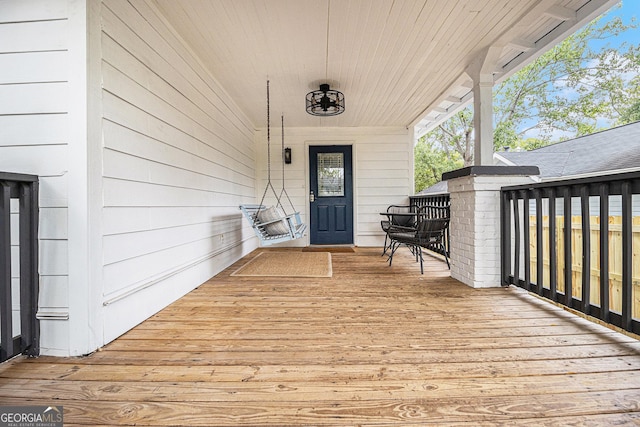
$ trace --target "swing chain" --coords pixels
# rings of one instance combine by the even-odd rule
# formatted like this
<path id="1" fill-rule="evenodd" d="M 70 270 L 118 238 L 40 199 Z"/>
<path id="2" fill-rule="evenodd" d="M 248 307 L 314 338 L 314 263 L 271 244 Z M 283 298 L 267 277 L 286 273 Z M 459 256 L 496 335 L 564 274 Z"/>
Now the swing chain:
<path id="1" fill-rule="evenodd" d="M 267 141 L 268 173 L 268 177 L 267 184 L 264 191 L 259 205 L 258 214 L 260 210 L 261 210 L 269 187 L 271 187 L 272 191 L 276 194 L 274 189 L 271 183 L 271 165 L 270 142 L 270 83 L 267 79 Z"/>
<path id="2" fill-rule="evenodd" d="M 284 158 L 282 160 L 282 189 L 279 195 L 276 192 L 271 181 L 271 157 L 270 140 L 271 142 L 270 133 L 270 83 L 267 79 L 267 147 L 268 169 L 267 167 L 268 175 L 267 183 L 260 202 L 260 206 L 262 207 L 268 190 L 270 187 L 276 199 L 276 207 L 280 207 L 286 215 L 286 211 L 283 206 L 281 200 L 283 194 L 285 195 L 294 213 L 295 212 L 295 208 L 285 188 L 285 181 Z M 284 115 L 281 116 L 282 134 L 281 150 L 284 157 Z M 263 208 L 259 208 L 258 212 L 262 209 Z"/>
<path id="3" fill-rule="evenodd" d="M 281 118 L 282 140 L 281 138 L 282 167 L 282 188 L 279 196 L 278 197 L 278 203 L 282 208 L 284 212 L 284 208 L 281 202 L 282 195 L 284 194 L 289 202 L 290 206 L 295 213 L 295 208 L 285 188 L 285 184 L 284 149 L 284 117 L 282 114 Z"/>

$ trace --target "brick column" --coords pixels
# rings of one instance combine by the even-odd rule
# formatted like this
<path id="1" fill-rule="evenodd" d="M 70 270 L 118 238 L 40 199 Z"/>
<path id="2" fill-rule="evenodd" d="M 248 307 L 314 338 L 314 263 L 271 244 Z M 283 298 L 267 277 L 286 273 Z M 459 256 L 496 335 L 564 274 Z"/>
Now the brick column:
<path id="1" fill-rule="evenodd" d="M 538 175 L 538 168 L 526 166 L 520 167 L 498 166 L 472 166 L 442 175 L 448 182 L 448 189 L 451 199 L 451 221 L 450 225 L 451 243 L 450 253 L 452 277 L 474 288 L 499 287 L 501 283 L 500 276 L 500 190 L 503 186 L 523 184 L 531 182 L 530 175 Z"/>

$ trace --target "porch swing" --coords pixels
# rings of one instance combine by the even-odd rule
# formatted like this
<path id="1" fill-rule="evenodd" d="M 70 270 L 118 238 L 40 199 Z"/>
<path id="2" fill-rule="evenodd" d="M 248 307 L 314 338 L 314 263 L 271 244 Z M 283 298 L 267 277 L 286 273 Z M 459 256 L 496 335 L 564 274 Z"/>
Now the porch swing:
<path id="1" fill-rule="evenodd" d="M 261 245 L 266 246 L 297 239 L 303 237 L 307 227 L 301 220 L 300 213 L 296 211 L 285 188 L 284 158 L 282 166 L 282 189 L 278 195 L 271 181 L 270 116 L 269 87 L 269 81 L 267 81 L 267 144 L 268 166 L 268 177 L 266 186 L 259 204 L 247 204 L 238 206 L 252 227 L 256 235 L 260 239 Z M 267 193 L 270 188 L 276 199 L 276 205 L 267 207 L 263 204 Z M 287 214 L 282 202 L 285 195 L 294 213 Z M 281 115 L 282 129 L 282 152 L 284 156 L 284 119 Z"/>

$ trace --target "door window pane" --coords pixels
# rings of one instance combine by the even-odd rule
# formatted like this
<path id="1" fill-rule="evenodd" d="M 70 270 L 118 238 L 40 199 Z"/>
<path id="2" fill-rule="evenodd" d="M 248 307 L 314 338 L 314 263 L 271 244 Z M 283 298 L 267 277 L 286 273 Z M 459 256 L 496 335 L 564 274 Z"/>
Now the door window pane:
<path id="1" fill-rule="evenodd" d="M 344 196 L 344 158 L 343 153 L 317 153 L 318 197 L 329 197 Z"/>

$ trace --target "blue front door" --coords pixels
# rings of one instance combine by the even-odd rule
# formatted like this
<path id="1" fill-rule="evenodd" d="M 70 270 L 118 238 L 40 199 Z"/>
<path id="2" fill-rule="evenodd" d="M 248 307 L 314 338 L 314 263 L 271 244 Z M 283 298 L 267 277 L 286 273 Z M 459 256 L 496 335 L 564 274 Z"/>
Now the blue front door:
<path id="1" fill-rule="evenodd" d="M 353 244 L 353 207 L 352 164 L 352 146 L 347 146 L 310 146 L 309 156 L 310 166 L 310 244 Z"/>

